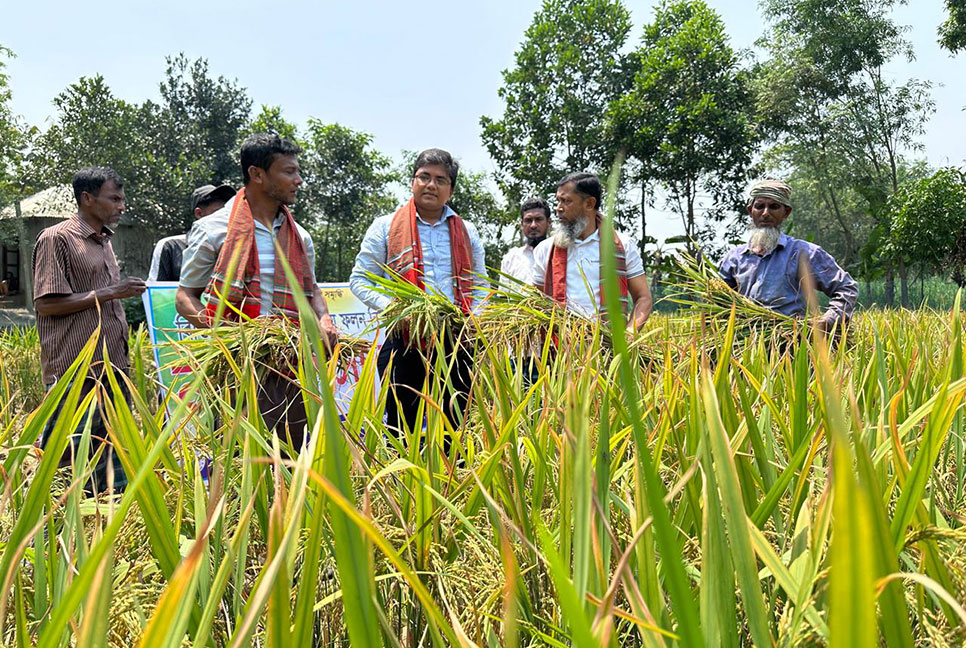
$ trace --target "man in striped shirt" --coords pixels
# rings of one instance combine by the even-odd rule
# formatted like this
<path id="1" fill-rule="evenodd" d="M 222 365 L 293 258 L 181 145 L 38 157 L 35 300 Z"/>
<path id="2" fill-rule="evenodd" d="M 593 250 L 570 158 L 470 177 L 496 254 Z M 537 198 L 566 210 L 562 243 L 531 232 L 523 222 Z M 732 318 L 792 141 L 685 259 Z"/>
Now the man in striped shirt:
<path id="1" fill-rule="evenodd" d="M 212 295 L 222 294 L 233 307 L 225 310 L 225 320 L 236 319 L 234 312 L 240 311 L 251 317 L 279 315 L 297 319 L 294 302 L 285 298 L 292 288 L 282 273 L 275 246 L 288 244 L 288 260 L 294 270 L 302 268 L 302 289 L 314 310 L 326 342 L 333 347 L 337 343 L 338 335 L 323 295 L 315 282 L 315 252 L 310 234 L 291 217 L 288 206 L 293 205 L 303 181 L 299 169 L 297 145 L 276 135 L 261 133 L 248 136 L 239 152 L 245 186 L 219 210 L 195 223 L 188 235 L 176 300 L 176 311 L 195 327 L 206 328 L 212 325 Z M 296 450 L 302 445 L 307 418 L 300 387 L 295 379 L 282 368 L 265 373 L 259 386 L 258 406 L 266 425 L 282 438 L 288 438 Z M 229 282 L 220 280 L 219 275 L 229 264 L 235 250 L 233 246 L 241 246 L 249 262 L 238 262 L 237 274 L 243 281 L 242 299 L 232 304 Z M 236 234 L 245 230 L 245 237 Z"/>
<path id="2" fill-rule="evenodd" d="M 127 374 L 129 366 L 128 349 L 128 329 L 121 299 L 140 295 L 145 289 L 145 280 L 132 277 L 122 278 L 111 242 L 113 231 L 125 208 L 123 182 L 114 170 L 102 167 L 88 167 L 78 171 L 73 180 L 73 188 L 78 210 L 75 216 L 42 231 L 38 238 L 33 255 L 34 299 L 41 350 L 41 364 L 45 386 L 49 389 L 61 378 L 100 325 L 100 334 L 89 373 L 84 378 L 84 393 L 94 388 L 101 379 L 107 362 L 116 372 Z M 124 490 L 126 478 L 111 448 L 99 406 L 91 420 L 92 453 L 103 443 L 105 448 L 87 487 L 88 491 Z M 60 412 L 58 408 L 43 431 L 42 446 L 46 446 Z M 62 460 L 65 464 L 70 462 L 80 432 L 86 424 L 82 421 Z M 111 396 L 109 388 L 104 394 Z"/>

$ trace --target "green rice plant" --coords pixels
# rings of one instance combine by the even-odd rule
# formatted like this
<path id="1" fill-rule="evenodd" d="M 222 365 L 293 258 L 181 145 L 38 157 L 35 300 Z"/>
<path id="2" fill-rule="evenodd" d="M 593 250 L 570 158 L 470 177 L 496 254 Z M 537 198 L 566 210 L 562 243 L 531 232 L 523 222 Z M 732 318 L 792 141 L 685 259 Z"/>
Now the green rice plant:
<path id="1" fill-rule="evenodd" d="M 396 437 L 384 426 L 375 350 L 368 349 L 352 401 L 340 411 L 331 395 L 340 359 L 327 353 L 315 319 L 302 296 L 303 326 L 275 339 L 238 327 L 182 351 L 229 368 L 218 374 L 231 391 L 200 371 L 189 386 L 197 396 L 166 410 L 152 395 L 151 364 L 132 361 L 131 376 L 104 375 L 100 389 L 84 395 L 69 378 L 85 371 L 94 344 L 32 412 L 13 405 L 2 423 L 0 511 L 0 645 L 215 646 L 335 645 L 440 646 L 699 646 L 961 645 L 966 638 L 966 504 L 963 497 L 964 332 L 961 311 L 861 312 L 852 320 L 849 345 L 829 346 L 822 337 L 801 334 L 776 350 L 770 330 L 747 326 L 740 309 L 724 304 L 714 317 L 659 315 L 635 338 L 618 318 L 571 329 L 555 304 L 491 300 L 491 310 L 446 323 L 446 310 L 402 284 L 400 304 L 421 304 L 429 374 L 421 393 L 425 424 Z M 69 434 L 92 409 L 100 408 L 131 484 L 123 494 L 86 498 L 80 490 L 94 458 L 57 468 Z M 296 449 L 274 437 L 258 412 L 258 373 L 280 352 L 299 383 L 309 418 L 308 442 Z M 468 411 L 455 429 L 441 411 L 448 370 L 444 336 L 449 325 L 474 333 L 474 369 Z M 616 263 L 605 255 L 605 302 L 612 316 L 619 312 Z M 47 451 L 32 447 L 59 402 L 65 407 Z M 527 346 L 521 329 L 559 328 L 538 345 Z M 527 352 L 537 372 L 525 378 L 519 364 Z M 93 447 L 89 427 L 78 442 L 83 456 Z M 613 236 L 610 216 L 601 233 L 606 243 Z M 132 391 L 129 403 L 117 395 L 123 383 Z"/>
<path id="2" fill-rule="evenodd" d="M 429 287 L 425 291 L 387 268 L 388 277 L 384 277 L 369 273 L 368 278 L 375 283 L 372 289 L 392 299 L 373 322 L 370 328 L 382 330 L 386 336 L 401 334 L 409 336 L 410 340 L 435 340 L 444 336 L 455 337 L 461 330 L 465 320 L 465 314 L 452 301 Z"/>

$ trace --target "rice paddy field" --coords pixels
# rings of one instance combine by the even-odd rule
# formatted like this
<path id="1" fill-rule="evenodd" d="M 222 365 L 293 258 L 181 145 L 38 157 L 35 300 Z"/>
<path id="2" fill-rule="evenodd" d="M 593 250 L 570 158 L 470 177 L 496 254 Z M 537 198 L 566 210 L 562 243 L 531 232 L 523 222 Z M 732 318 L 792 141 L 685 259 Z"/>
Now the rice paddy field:
<path id="1" fill-rule="evenodd" d="M 44 400 L 40 385 L 36 331 L 11 331 L 0 336 L 2 408 L 0 412 L 0 643 L 5 646 L 842 646 L 962 646 L 966 637 L 966 384 L 964 326 L 958 303 L 951 311 L 864 311 L 834 344 L 782 322 L 764 322 L 740 307 L 690 308 L 652 318 L 640 333 L 582 325 L 522 301 L 462 326 L 462 342 L 475 350 L 474 384 L 466 422 L 453 431 L 437 405 L 444 385 L 432 377 L 424 389 L 426 428 L 395 439 L 380 420 L 386 391 L 376 392 L 375 353 L 367 355 L 351 405 L 340 419 L 331 388 L 340 355 L 327 353 L 310 318 L 295 336 L 291 363 L 302 384 L 312 437 L 302 450 L 287 447 L 265 429 L 254 398 L 257 375 L 266 370 L 265 339 L 242 336 L 206 348 L 208 358 L 223 352 L 221 373 L 199 373 L 188 389 L 197 405 L 174 404 L 169 417 L 157 398 L 145 335 L 132 337 L 131 406 L 92 395 L 81 399 L 69 379 L 86 371 L 94 343 Z M 81 491 L 90 463 L 55 468 L 71 425 L 100 405 L 130 482 L 123 494 L 89 499 Z M 33 446 L 59 400 L 66 406 L 46 453 Z M 525 357 L 538 348 L 536 381 L 528 382 Z M 616 283 L 608 282 L 608 303 L 616 313 Z M 121 376 L 105 376 L 105 390 L 118 390 Z"/>

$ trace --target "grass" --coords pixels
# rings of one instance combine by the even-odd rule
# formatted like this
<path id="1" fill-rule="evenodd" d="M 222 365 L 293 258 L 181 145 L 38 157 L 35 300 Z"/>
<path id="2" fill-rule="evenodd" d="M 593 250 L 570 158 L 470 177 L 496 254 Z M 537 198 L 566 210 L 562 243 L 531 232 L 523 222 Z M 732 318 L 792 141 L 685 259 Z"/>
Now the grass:
<path id="1" fill-rule="evenodd" d="M 340 359 L 327 357 L 312 318 L 288 344 L 309 413 L 311 440 L 301 452 L 285 452 L 256 415 L 254 362 L 239 359 L 265 357 L 267 341 L 239 333 L 193 350 L 234 366 L 232 391 L 210 389 L 202 373 L 188 389 L 204 395 L 195 407 L 180 403 L 167 418 L 156 399 L 144 347 L 133 343 L 132 404 L 106 408 L 105 414 L 132 486 L 121 496 L 86 499 L 79 491 L 85 466 L 56 470 L 57 445 L 66 443 L 67 426 L 60 426 L 47 453 L 31 449 L 56 400 L 77 416 L 99 403 L 58 384 L 45 400 L 27 401 L 35 373 L 5 369 L 8 398 L 0 438 L 4 487 L 0 496 L 0 644 L 19 646 L 549 645 L 664 646 L 955 646 L 966 641 L 966 484 L 964 327 L 958 306 L 950 311 L 864 311 L 853 320 L 848 344 L 829 348 L 821 337 L 800 336 L 782 346 L 748 323 L 747 313 L 686 311 L 652 318 L 640 341 L 629 338 L 618 318 L 612 328 L 540 346 L 537 381 L 525 383 L 522 358 L 532 350 L 530 332 L 553 307 L 521 299 L 501 313 L 468 318 L 477 357 L 468 421 L 454 432 L 437 405 L 443 387 L 432 377 L 426 385 L 426 427 L 401 444 L 387 435 L 380 416 L 385 392 L 376 393 L 375 354 L 369 351 L 349 409 L 337 411 L 331 388 Z M 0 339 L 3 362 L 36 354 L 36 337 L 20 332 Z M 607 302 L 616 313 L 616 283 L 610 266 Z M 200 467 L 203 454 L 213 459 L 207 484 Z M 452 435 L 452 457 L 442 455 L 442 435 Z M 90 346 L 73 371 L 84 372 Z"/>

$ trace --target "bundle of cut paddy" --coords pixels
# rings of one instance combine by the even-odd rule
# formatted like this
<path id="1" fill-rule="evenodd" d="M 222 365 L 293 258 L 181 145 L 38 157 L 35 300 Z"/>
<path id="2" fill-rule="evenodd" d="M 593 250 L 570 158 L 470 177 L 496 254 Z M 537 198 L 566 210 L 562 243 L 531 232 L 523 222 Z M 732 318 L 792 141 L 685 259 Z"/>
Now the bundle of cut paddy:
<path id="1" fill-rule="evenodd" d="M 188 358 L 191 365 L 209 377 L 217 385 L 237 383 L 237 374 L 249 366 L 253 369 L 257 377 L 261 378 L 271 371 L 297 373 L 300 356 L 300 328 L 297 324 L 285 318 L 265 317 L 195 331 L 180 341 L 173 343 L 181 355 Z M 344 370 L 350 367 L 356 356 L 365 354 L 371 344 L 366 339 L 340 336 L 339 342 L 333 352 L 337 355 L 337 365 Z"/>
<path id="2" fill-rule="evenodd" d="M 758 331 L 789 338 L 801 329 L 801 323 L 796 319 L 773 310 L 735 291 L 721 279 L 715 266 L 707 260 L 699 260 L 687 254 L 682 254 L 678 261 L 678 276 L 672 293 L 664 299 L 685 307 L 690 314 L 700 314 L 714 324 L 725 326 L 734 308 L 736 333 L 747 334 Z"/>
<path id="3" fill-rule="evenodd" d="M 544 336 L 551 330 L 556 331 L 569 316 L 563 307 L 535 287 L 522 284 L 509 286 L 501 284 L 499 288 L 492 290 L 486 306 L 474 320 L 481 338 L 494 345 L 508 347 L 515 351 L 526 351 L 541 343 Z"/>
<path id="4" fill-rule="evenodd" d="M 370 324 L 371 329 L 381 329 L 387 337 L 399 333 L 405 333 L 412 342 L 419 340 L 428 342 L 461 332 L 466 316 L 450 299 L 429 287 L 425 290 L 393 273 L 388 277 L 383 277 L 370 273 L 369 277 L 374 283 L 373 289 L 391 299 L 390 303 Z"/>
<path id="5" fill-rule="evenodd" d="M 606 321 L 590 319 L 568 309 L 535 287 L 517 282 L 493 290 L 486 307 L 474 320 L 481 337 L 491 343 L 504 346 L 516 351 L 525 352 L 541 345 L 546 335 L 551 334 L 556 338 L 557 344 L 573 348 L 593 344 L 595 338 L 599 340 L 599 349 L 609 351 L 612 347 L 612 330 Z M 635 337 L 633 345 L 645 359 L 652 354 L 650 350 L 655 334 Z"/>

